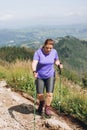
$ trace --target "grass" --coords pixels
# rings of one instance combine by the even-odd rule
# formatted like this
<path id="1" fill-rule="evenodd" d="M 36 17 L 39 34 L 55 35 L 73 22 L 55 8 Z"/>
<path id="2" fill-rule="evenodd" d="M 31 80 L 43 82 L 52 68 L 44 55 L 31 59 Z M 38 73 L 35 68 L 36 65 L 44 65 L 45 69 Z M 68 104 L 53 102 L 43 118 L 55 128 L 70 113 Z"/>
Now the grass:
<path id="1" fill-rule="evenodd" d="M 86 124 L 87 124 L 87 93 L 81 89 L 77 89 L 75 85 L 74 87 L 70 82 L 70 85 L 68 80 L 64 80 L 64 79 L 62 76 L 61 83 L 61 94 L 59 90 L 60 86 L 60 78 L 57 74 L 56 76 L 55 87 L 54 91 L 54 95 L 53 99 L 52 106 L 55 107 L 58 112 L 60 111 L 61 112 L 66 113 L 73 116 L 74 117 L 82 121 Z M 25 92 L 33 96 L 35 91 L 34 79 L 31 66 L 31 61 L 20 61 L 18 60 L 14 63 L 7 63 L 1 64 L 0 62 L 0 78 L 1 80 L 5 79 L 10 86 L 16 90 L 24 91 Z M 60 101 L 60 105 L 59 103 Z"/>
<path id="2" fill-rule="evenodd" d="M 31 67 L 31 62 L 29 61 L 21 61 L 17 60 L 16 63 L 11 63 L 7 65 L 6 63 L 4 66 L 4 67 L 0 65 L 0 74 L 2 74 L 0 78 L 2 81 L 4 75 L 4 78 L 10 86 L 16 90 L 18 90 L 26 92 L 32 95 L 33 95 L 34 85 L 34 80 Z"/>
<path id="3" fill-rule="evenodd" d="M 85 94 L 82 88 L 82 90 L 77 88 L 74 87 L 76 86 L 71 87 L 67 85 L 64 85 L 64 84 L 63 82 L 65 82 L 64 80 L 62 83 L 63 83 L 62 85 L 61 83 L 61 94 L 59 91 L 59 86 L 60 88 L 59 84 L 60 86 L 59 80 L 60 80 L 58 76 L 56 82 L 55 87 L 54 96 L 52 104 L 53 107 L 56 108 L 57 111 L 62 113 L 62 112 L 72 116 L 82 121 L 86 124 L 87 124 L 87 91 Z M 67 84 L 69 83 L 65 83 L 65 84 Z M 69 81 L 66 81 L 67 82 Z"/>

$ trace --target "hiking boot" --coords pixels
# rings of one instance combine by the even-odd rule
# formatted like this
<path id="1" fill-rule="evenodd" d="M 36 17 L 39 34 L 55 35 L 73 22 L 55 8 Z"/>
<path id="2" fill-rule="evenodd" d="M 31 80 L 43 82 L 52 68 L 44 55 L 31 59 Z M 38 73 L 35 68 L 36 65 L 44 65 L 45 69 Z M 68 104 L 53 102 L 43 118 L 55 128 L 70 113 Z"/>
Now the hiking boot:
<path id="1" fill-rule="evenodd" d="M 50 118 L 52 114 L 51 113 L 50 106 L 47 106 L 46 104 L 45 109 L 45 115 Z"/>
<path id="2" fill-rule="evenodd" d="M 40 101 L 39 108 L 38 106 L 37 112 L 41 115 L 43 111 L 44 104 L 45 102 L 44 101 Z"/>

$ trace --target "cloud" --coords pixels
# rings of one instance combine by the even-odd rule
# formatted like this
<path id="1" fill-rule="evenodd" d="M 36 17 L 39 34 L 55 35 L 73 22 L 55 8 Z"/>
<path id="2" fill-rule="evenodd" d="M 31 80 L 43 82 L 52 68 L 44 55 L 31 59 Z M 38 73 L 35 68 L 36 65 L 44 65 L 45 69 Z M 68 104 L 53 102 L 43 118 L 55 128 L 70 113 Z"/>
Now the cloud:
<path id="1" fill-rule="evenodd" d="M 0 16 L 0 21 L 7 21 L 12 19 L 13 17 L 14 16 L 10 14 L 7 14 Z"/>
<path id="2" fill-rule="evenodd" d="M 72 12 L 65 13 L 65 16 L 69 17 L 76 16 L 84 16 L 85 14 L 84 13 L 79 11 L 80 12 L 70 11 Z"/>

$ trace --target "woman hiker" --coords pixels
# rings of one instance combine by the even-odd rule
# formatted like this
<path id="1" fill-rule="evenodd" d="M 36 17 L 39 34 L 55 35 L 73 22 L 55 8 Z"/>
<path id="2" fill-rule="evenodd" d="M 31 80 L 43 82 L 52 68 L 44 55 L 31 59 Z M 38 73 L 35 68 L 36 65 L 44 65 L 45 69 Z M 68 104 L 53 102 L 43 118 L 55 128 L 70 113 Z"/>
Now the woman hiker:
<path id="1" fill-rule="evenodd" d="M 57 51 L 53 48 L 54 46 L 54 41 L 51 39 L 47 39 L 44 43 L 43 47 L 42 47 L 35 51 L 33 58 L 32 65 L 33 74 L 36 79 L 36 89 L 39 101 L 40 101 L 39 104 L 38 110 L 37 110 L 40 115 L 42 114 L 43 108 L 45 105 L 45 113 L 47 116 L 51 116 L 50 106 L 52 101 L 53 94 L 54 88 L 55 75 L 54 64 L 60 68 L 61 70 L 63 67 L 63 66 L 60 62 Z M 44 87 L 46 87 L 46 97 L 44 100 Z"/>

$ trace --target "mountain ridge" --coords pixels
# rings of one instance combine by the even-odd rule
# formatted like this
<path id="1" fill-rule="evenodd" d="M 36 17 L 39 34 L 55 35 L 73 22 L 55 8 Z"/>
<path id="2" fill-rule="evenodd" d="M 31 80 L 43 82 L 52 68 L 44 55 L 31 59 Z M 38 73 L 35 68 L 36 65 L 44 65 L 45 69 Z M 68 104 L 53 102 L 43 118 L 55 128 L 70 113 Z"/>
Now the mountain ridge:
<path id="1" fill-rule="evenodd" d="M 87 44 L 86 40 L 85 43 L 83 40 L 79 40 L 78 38 L 71 36 L 64 36 L 66 37 L 58 38 L 56 40 L 55 47 L 58 52 L 59 56 L 63 63 L 65 63 L 69 68 L 68 63 L 71 67 L 71 69 L 82 71 L 87 70 L 87 50 L 86 52 L 87 48 Z M 68 67 L 67 69 L 69 69 Z"/>

